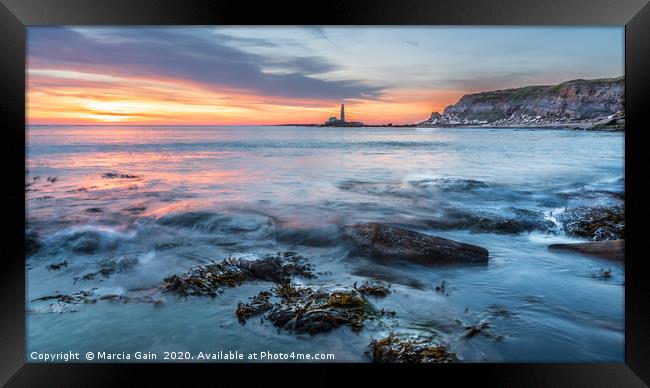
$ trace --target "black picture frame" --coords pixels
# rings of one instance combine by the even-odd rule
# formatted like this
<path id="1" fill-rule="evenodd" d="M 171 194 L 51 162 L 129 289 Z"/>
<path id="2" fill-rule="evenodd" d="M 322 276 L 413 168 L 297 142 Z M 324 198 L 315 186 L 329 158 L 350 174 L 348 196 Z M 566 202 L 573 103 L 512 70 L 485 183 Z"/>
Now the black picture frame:
<path id="1" fill-rule="evenodd" d="M 0 0 L 0 79 L 2 83 L 0 105 L 3 132 L 2 153 L 5 158 L 1 194 L 5 212 L 0 281 L 0 383 L 9 386 L 113 386 L 130 383 L 137 372 L 165 378 L 167 382 L 182 380 L 186 382 L 200 376 L 209 375 L 217 385 L 222 379 L 214 380 L 219 373 L 239 375 L 245 382 L 255 377 L 263 379 L 291 379 L 296 370 L 336 382 L 336 375 L 323 374 L 322 368 L 338 367 L 365 379 L 373 377 L 402 379 L 405 373 L 420 372 L 433 382 L 451 376 L 455 382 L 479 381 L 483 385 L 510 386 L 647 386 L 650 382 L 650 286 L 647 260 L 640 245 L 645 229 L 642 225 L 645 214 L 639 207 L 647 196 L 644 171 L 648 157 L 642 141 L 650 95 L 650 7 L 647 0 L 485 0 L 481 1 L 365 0 L 330 0 L 321 3 L 305 2 L 298 4 L 272 2 L 250 3 L 242 1 L 200 0 Z M 87 364 L 25 364 L 25 269 L 24 252 L 25 196 L 23 187 L 25 164 L 25 27 L 36 25 L 169 25 L 187 25 L 476 25 L 625 25 L 626 128 L 625 141 L 626 220 L 625 303 L 625 364 L 452 364 L 419 366 L 381 365 L 277 365 Z M 249 373 L 250 368 L 264 369 L 258 373 Z"/>

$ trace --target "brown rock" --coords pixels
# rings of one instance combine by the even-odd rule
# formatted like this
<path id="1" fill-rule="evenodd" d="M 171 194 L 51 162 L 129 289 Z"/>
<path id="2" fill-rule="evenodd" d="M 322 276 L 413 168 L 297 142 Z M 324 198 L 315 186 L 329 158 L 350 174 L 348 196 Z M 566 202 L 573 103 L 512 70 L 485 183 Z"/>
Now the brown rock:
<path id="1" fill-rule="evenodd" d="M 606 241 L 596 241 L 581 243 L 553 244 L 548 247 L 549 250 L 565 251 L 570 251 L 612 260 L 624 260 L 625 254 L 625 240 L 610 240 Z"/>
<path id="2" fill-rule="evenodd" d="M 347 233 L 348 238 L 355 244 L 357 253 L 376 259 L 384 261 L 393 260 L 401 260 L 425 264 L 435 264 L 443 262 L 488 262 L 489 252 L 482 247 L 424 234 L 411 230 L 389 226 L 381 223 L 371 222 L 370 223 L 356 224 L 349 227 Z"/>

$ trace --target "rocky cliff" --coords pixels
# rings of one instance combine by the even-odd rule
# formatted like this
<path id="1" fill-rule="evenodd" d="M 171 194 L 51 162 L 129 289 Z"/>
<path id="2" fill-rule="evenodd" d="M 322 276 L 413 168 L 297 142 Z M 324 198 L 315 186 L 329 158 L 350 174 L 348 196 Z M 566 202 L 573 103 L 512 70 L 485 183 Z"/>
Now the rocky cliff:
<path id="1" fill-rule="evenodd" d="M 588 80 L 577 79 L 550 86 L 528 86 L 519 88 L 484 92 L 465 95 L 455 104 L 444 109 L 443 113 L 433 112 L 430 118 L 417 125 L 428 126 L 478 125 L 491 126 L 560 126 L 590 128 L 604 127 L 622 129 L 624 122 L 624 77 Z"/>

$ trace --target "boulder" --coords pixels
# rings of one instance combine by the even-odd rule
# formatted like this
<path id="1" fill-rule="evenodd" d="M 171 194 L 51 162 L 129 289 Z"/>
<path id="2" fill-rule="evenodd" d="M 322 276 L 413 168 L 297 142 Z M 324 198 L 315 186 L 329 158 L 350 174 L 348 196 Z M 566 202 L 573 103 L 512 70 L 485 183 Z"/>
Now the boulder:
<path id="1" fill-rule="evenodd" d="M 553 244 L 548 247 L 549 250 L 575 252 L 587 255 L 600 257 L 601 258 L 613 260 L 624 260 L 625 254 L 625 240 L 609 240 L 607 241 L 597 241 L 581 243 L 565 243 Z"/>
<path id="2" fill-rule="evenodd" d="M 625 239 L 625 210 L 624 206 L 615 206 L 611 207 L 601 206 L 582 206 L 580 207 L 568 209 L 557 216 L 557 220 L 561 223 L 566 234 L 570 236 L 588 238 L 595 241 Z"/>
<path id="3" fill-rule="evenodd" d="M 478 246 L 438 237 L 428 235 L 411 230 L 391 226 L 375 222 L 356 224 L 347 228 L 346 235 L 355 246 L 353 252 L 378 260 L 385 261 L 400 260 L 423 264 L 435 264 L 443 262 L 452 262 L 483 263 L 488 261 L 489 254 L 487 250 Z"/>

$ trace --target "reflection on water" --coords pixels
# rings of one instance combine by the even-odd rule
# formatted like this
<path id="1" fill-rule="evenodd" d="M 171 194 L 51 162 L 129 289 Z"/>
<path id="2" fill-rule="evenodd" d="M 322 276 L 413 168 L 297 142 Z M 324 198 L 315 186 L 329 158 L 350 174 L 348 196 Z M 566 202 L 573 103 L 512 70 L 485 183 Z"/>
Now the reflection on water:
<path id="1" fill-rule="evenodd" d="M 547 244 L 570 240 L 555 225 L 553 215 L 568 207 L 597 203 L 614 204 L 623 202 L 623 133 L 546 130 L 252 127 L 31 127 L 27 129 L 26 193 L 29 230 L 40 237 L 43 247 L 28 259 L 28 349 L 42 351 L 158 351 L 171 350 L 212 351 L 216 350 L 334 352 L 338 361 L 367 361 L 368 342 L 392 330 L 435 335 L 466 361 L 623 361 L 623 265 L 568 253 L 548 252 Z M 398 313 L 390 323 L 370 323 L 357 335 L 345 327 L 313 336 L 281 332 L 254 319 L 242 327 L 234 317 L 234 308 L 270 284 L 250 284 L 227 290 L 214 299 L 168 299 L 162 309 L 136 303 L 75 305 L 76 312 L 45 313 L 31 300 L 47 295 L 97 288 L 98 293 L 123 293 L 160 284 L 163 278 L 202 263 L 232 255 L 253 258 L 288 249 L 303 254 L 320 275 L 304 282 L 350 285 L 373 277 L 391 282 L 394 293 L 375 304 Z M 341 225 L 369 221 L 383 221 L 485 247 L 491 252 L 489 265 L 425 267 L 404 264 L 384 265 L 349 256 L 340 236 Z M 109 277 L 72 281 L 97 269 L 99 262 L 130 256 L 137 265 Z M 531 227 L 511 233 L 472 226 L 476 217 L 508 217 Z M 464 326 L 489 321 L 488 335 L 464 338 Z M 55 272 L 46 266 L 66 259 L 69 265 Z M 444 279 L 447 293 L 434 290 Z M 610 269 L 611 277 L 598 276 L 602 269 Z"/>

